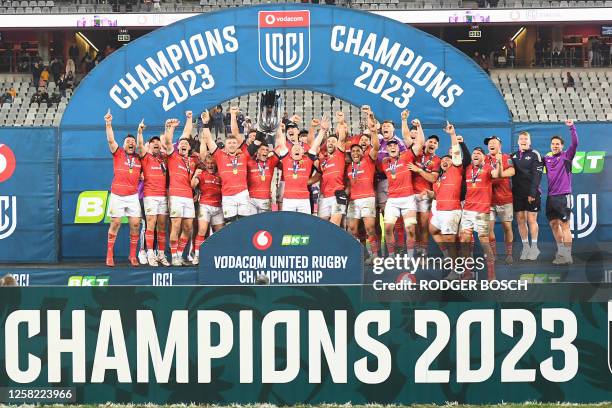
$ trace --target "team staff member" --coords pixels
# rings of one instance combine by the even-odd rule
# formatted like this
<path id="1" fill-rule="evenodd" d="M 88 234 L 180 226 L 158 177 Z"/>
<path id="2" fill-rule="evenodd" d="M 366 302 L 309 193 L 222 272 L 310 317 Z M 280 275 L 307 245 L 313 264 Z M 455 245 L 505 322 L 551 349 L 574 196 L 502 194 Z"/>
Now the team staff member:
<path id="1" fill-rule="evenodd" d="M 370 263 L 379 255 L 380 247 L 380 242 L 376 232 L 376 193 L 374 189 L 374 179 L 376 171 L 376 162 L 380 145 L 378 137 L 372 137 L 372 146 L 366 149 L 359 143 L 353 144 L 350 148 L 351 163 L 346 167 L 347 187 L 349 198 L 349 203 L 347 211 L 347 221 L 348 229 L 355 238 L 359 240 L 359 222 L 363 221 L 367 238 L 366 246 L 369 256 L 365 263 Z M 369 107 L 365 106 L 361 109 L 367 114 L 368 127 L 371 135 L 376 135 L 377 129 L 375 118 Z"/>
<path id="2" fill-rule="evenodd" d="M 426 192 L 432 190 L 432 183 L 438 179 L 440 168 L 440 158 L 435 153 L 439 145 L 439 137 L 431 134 L 425 142 L 423 153 L 417 156 L 414 163 L 409 163 L 409 168 L 413 173 L 413 184 L 415 192 L 417 217 L 416 234 L 416 250 L 418 256 L 427 256 L 428 235 L 429 230 L 428 226 L 430 217 L 431 203 L 432 201 Z"/>
<path id="3" fill-rule="evenodd" d="M 199 259 L 200 247 L 203 243 L 211 225 L 213 232 L 220 230 L 224 225 L 224 221 L 222 207 L 221 179 L 218 174 L 217 168 L 214 160 L 208 153 L 204 134 L 208 133 L 208 137 L 212 138 L 211 132 L 208 126 L 204 126 L 201 132 L 200 155 L 202 161 L 196 170 L 191 181 L 192 188 L 199 187 L 200 193 L 199 205 L 198 228 L 197 234 L 194 241 L 194 250 L 193 265 L 199 265 Z M 202 115 L 203 123 L 207 124 L 209 120 L 208 112 L 206 110 Z"/>
<path id="4" fill-rule="evenodd" d="M 166 223 L 168 215 L 167 190 L 167 159 L 165 155 L 161 150 L 161 140 L 159 136 L 155 136 L 151 137 L 148 143 L 149 152 L 145 151 L 143 136 L 143 131 L 145 127 L 143 120 L 139 126 L 138 130 L 137 141 L 141 159 L 144 179 L 144 209 L 146 220 L 146 226 L 145 237 L 147 252 L 147 261 L 150 266 L 158 266 L 158 262 L 165 266 L 170 265 L 165 256 L 166 235 Z M 157 256 L 153 249 L 156 230 L 157 232 Z"/>
<path id="5" fill-rule="evenodd" d="M 513 201 L 512 190 L 509 177 L 514 176 L 515 172 L 513 162 L 508 154 L 502 153 L 502 178 L 493 180 L 492 201 L 490 220 L 490 234 L 489 239 L 494 260 L 497 254 L 495 232 L 494 234 L 495 221 L 497 217 L 502 224 L 504 235 L 505 250 L 506 254 L 505 263 L 509 265 L 513 263 L 512 251 L 514 238 L 512 229 L 513 211 Z M 488 146 L 489 153 L 486 158 L 487 162 L 491 167 L 495 168 L 497 154 L 501 152 L 501 140 L 496 136 L 492 136 L 484 139 L 484 143 Z"/>
<path id="6" fill-rule="evenodd" d="M 344 144 L 348 130 L 343 112 L 336 112 L 337 125 L 336 128 L 337 133 L 329 135 L 326 142 L 326 151 L 319 156 L 319 167 L 321 174 L 321 196 L 318 203 L 318 216 L 323 219 L 329 220 L 334 224 L 339 226 L 345 213 L 348 199 L 346 195 L 344 181 L 346 160 L 344 152 Z"/>
<path id="7" fill-rule="evenodd" d="M 310 194 L 308 190 L 308 185 L 311 178 L 314 163 L 317 159 L 317 152 L 320 145 L 329 128 L 329 119 L 325 117 L 321 120 L 320 130 L 311 147 L 306 155 L 301 144 L 295 143 L 291 146 L 291 150 L 288 150 L 285 138 L 282 132 L 279 142 L 279 154 L 281 158 L 280 162 L 285 180 L 284 186 L 282 211 L 300 212 L 306 214 L 311 214 L 310 198 Z"/>
<path id="8" fill-rule="evenodd" d="M 461 218 L 462 207 L 461 202 L 461 192 L 464 173 L 461 150 L 453 124 L 447 123 L 445 131 L 451 137 L 451 146 L 449 154 L 442 157 L 439 174 L 433 185 L 433 192 L 428 191 L 427 195 L 434 198 L 431 211 L 432 216 L 429 225 L 430 232 L 434 240 L 438 245 L 444 257 L 456 257 L 457 253 L 455 244 Z"/>
<path id="9" fill-rule="evenodd" d="M 193 127 L 191 111 L 186 111 L 186 123 L 181 137 L 175 150 L 173 143 L 174 132 L 179 123 L 178 119 L 169 119 L 166 123 L 166 129 L 164 137 L 165 148 L 168 159 L 169 185 L 169 204 L 171 224 L 170 237 L 170 248 L 173 266 L 190 265 L 182 256 L 183 252 L 192 234 L 195 215 L 195 210 L 191 180 L 197 164 L 197 158 L 190 154 L 191 147 L 189 142 L 189 138 Z"/>
<path id="10" fill-rule="evenodd" d="M 572 120 L 566 120 L 566 124 L 569 128 L 571 135 L 571 143 L 567 150 L 563 152 L 564 142 L 562 136 L 552 136 L 551 141 L 551 154 L 544 157 L 548 182 L 548 190 L 546 206 L 546 215 L 557 245 L 557 253 L 552 263 L 558 265 L 568 265 L 573 263 L 571 251 L 572 243 L 572 235 L 569 223 L 571 211 L 572 177 L 572 162 L 578 146 L 578 139 L 575 125 Z"/>
<path id="11" fill-rule="evenodd" d="M 474 231 L 476 233 L 484 252 L 487 263 L 488 277 L 489 281 L 495 279 L 495 261 L 489 243 L 489 222 L 492 198 L 492 180 L 502 176 L 502 156 L 500 152 L 496 156 L 496 169 L 486 163 L 484 150 L 479 147 L 475 147 L 472 154 L 472 163 L 466 168 L 466 176 L 467 190 L 461 218 L 460 231 L 460 241 L 464 250 L 472 242 Z M 455 272 L 451 271 L 448 278 L 453 279 L 459 278 Z"/>
<path id="12" fill-rule="evenodd" d="M 111 218 L 108 234 L 107 246 L 106 265 L 110 267 L 114 267 L 114 246 L 117 234 L 121 225 L 121 217 L 128 216 L 130 232 L 129 263 L 136 268 L 139 264 L 136 255 L 136 251 L 139 238 L 139 228 L 141 220 L 141 210 L 138 195 L 138 186 L 142 167 L 140 158 L 137 153 L 137 145 L 136 138 L 130 134 L 125 137 L 123 147 L 119 147 L 115 139 L 112 127 L 112 116 L 109 110 L 105 116 L 106 135 L 109 148 L 113 156 L 113 166 L 114 172 L 109 203 L 109 214 Z"/>
<path id="13" fill-rule="evenodd" d="M 519 151 L 514 152 L 511 156 L 514 164 L 515 174 L 512 178 L 513 207 L 514 209 L 519 232 L 523 246 L 522 251 L 520 256 L 520 260 L 536 260 L 540 252 L 537 245 L 539 229 L 537 221 L 537 214 L 540 209 L 541 195 L 539 187 L 542 175 L 543 167 L 542 159 L 539 153 L 531 148 L 531 140 L 528 132 L 523 131 L 519 133 L 518 142 Z M 529 235 L 531 235 L 531 246 L 529 243 Z"/>
<path id="14" fill-rule="evenodd" d="M 219 149 L 210 135 L 205 133 L 204 136 L 208 149 L 216 163 L 220 177 L 222 181 L 222 205 L 225 222 L 228 223 L 235 221 L 240 217 L 251 215 L 251 207 L 247 181 L 247 148 L 244 142 L 244 137 L 238 130 L 236 118 L 238 111 L 238 107 L 231 107 L 230 112 L 232 133 L 226 137 L 224 149 Z"/>

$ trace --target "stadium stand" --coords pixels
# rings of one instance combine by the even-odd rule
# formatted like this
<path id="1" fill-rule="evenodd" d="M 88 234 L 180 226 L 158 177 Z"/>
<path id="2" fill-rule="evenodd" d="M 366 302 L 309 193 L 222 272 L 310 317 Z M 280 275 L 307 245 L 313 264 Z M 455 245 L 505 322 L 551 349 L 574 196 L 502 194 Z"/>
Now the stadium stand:
<path id="1" fill-rule="evenodd" d="M 71 2 L 48 0 L 9 0 L 0 2 L 0 14 L 84 13 L 104 13 L 147 12 L 158 13 L 177 12 L 191 13 L 208 12 L 226 8 L 260 4 L 286 2 L 305 3 L 314 1 L 302 0 L 183 0 L 157 1 L 144 0 L 100 2 L 96 0 L 75 0 Z M 506 8 L 541 8 L 612 7 L 612 0 L 585 1 L 581 0 L 485 0 L 472 1 L 462 0 L 319 0 L 319 4 L 329 4 L 373 11 L 380 10 L 449 9 L 489 7 Z"/>
<path id="2" fill-rule="evenodd" d="M 507 103 L 515 122 L 556 122 L 571 118 L 581 121 L 612 121 L 612 70 L 591 68 L 579 69 L 572 68 L 571 72 L 575 80 L 574 87 L 565 87 L 563 82 L 568 69 L 498 69 L 491 72 L 492 79 Z M 68 89 L 66 96 L 56 103 L 29 103 L 35 90 L 31 85 L 31 75 L 2 75 L 0 79 L 0 89 L 15 88 L 17 95 L 12 103 L 3 103 L 0 109 L 0 126 L 58 126 L 71 94 Z M 358 131 L 360 126 L 360 115 L 359 108 L 345 101 L 317 92 L 297 90 L 282 90 L 282 94 L 287 112 L 301 115 L 304 124 L 309 124 L 312 118 L 319 118 L 323 113 L 343 109 L 353 132 Z M 224 112 L 231 105 L 239 105 L 245 115 L 256 121 L 258 109 L 258 93 L 250 93 L 223 103 Z M 57 92 L 54 83 L 50 82 L 47 89 L 50 96 Z"/>

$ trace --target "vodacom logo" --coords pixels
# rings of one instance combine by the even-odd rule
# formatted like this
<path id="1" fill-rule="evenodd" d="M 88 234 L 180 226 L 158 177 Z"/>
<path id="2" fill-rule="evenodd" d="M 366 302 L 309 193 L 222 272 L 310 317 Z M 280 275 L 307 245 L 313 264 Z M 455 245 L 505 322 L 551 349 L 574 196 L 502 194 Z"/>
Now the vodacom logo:
<path id="1" fill-rule="evenodd" d="M 16 161 L 15 156 L 12 150 L 8 146 L 4 144 L 0 144 L 0 182 L 3 182 L 7 180 L 12 176 L 16 166 Z"/>
<path id="2" fill-rule="evenodd" d="M 262 251 L 267 249 L 271 246 L 273 241 L 272 236 L 269 232 L 264 230 L 260 230 L 253 235 L 252 242 L 255 248 Z"/>

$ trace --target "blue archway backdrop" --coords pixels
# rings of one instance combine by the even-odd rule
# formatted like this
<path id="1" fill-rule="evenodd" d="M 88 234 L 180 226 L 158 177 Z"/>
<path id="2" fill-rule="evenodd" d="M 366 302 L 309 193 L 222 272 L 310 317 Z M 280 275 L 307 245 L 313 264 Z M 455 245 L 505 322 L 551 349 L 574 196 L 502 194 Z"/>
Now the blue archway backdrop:
<path id="1" fill-rule="evenodd" d="M 149 127 L 146 132 L 158 132 L 166 118 L 177 117 L 183 120 L 185 110 L 199 111 L 240 95 L 269 88 L 307 89 L 332 95 L 358 106 L 368 103 L 379 117 L 398 120 L 404 107 L 412 111 L 411 116 L 421 118 L 427 132 L 440 134 L 446 119 L 450 120 L 465 134 L 478 140 L 494 133 L 510 145 L 511 118 L 504 100 L 488 77 L 471 59 L 448 44 L 416 29 L 376 15 L 350 9 L 299 4 L 275 4 L 255 7 L 244 7 L 200 15 L 150 33 L 111 54 L 82 81 L 64 114 L 60 130 L 61 220 L 62 258 L 91 258 L 103 255 L 107 227 L 102 220 L 94 224 L 74 223 L 80 194 L 86 191 L 108 191 L 112 177 L 112 164 L 105 138 L 103 118 L 109 107 L 113 113 L 115 131 L 120 140 L 125 133 L 134 131 L 143 117 Z M 127 232 L 123 230 L 117 246 L 119 256 L 123 254 Z M 90 208 L 105 208 L 104 198 L 97 195 L 98 204 Z M 448 145 L 443 137 L 442 149 Z"/>

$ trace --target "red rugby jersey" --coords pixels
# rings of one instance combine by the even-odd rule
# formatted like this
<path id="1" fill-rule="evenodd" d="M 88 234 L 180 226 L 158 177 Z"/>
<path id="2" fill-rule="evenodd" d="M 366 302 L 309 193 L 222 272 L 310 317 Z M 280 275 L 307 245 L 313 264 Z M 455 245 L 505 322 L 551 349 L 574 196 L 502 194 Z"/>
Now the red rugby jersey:
<path id="1" fill-rule="evenodd" d="M 493 180 L 492 205 L 503 205 L 513 203 L 513 198 L 510 178 L 498 178 Z M 502 154 L 502 171 L 514 166 L 510 155 Z M 497 169 L 497 162 L 495 156 L 488 155 L 486 158 L 486 163 L 490 165 L 493 169 Z"/>
<path id="2" fill-rule="evenodd" d="M 440 172 L 440 167 L 441 159 L 434 154 L 421 154 L 415 158 L 415 164 L 425 171 L 429 173 L 436 172 Z M 414 189 L 416 193 L 421 193 L 428 190 L 432 190 L 432 184 L 428 181 L 419 173 L 413 173 L 413 183 Z"/>
<path id="3" fill-rule="evenodd" d="M 476 167 L 471 163 L 467 168 L 465 173 L 467 188 L 464 206 L 464 210 L 475 211 L 481 213 L 489 213 L 492 199 L 492 177 L 491 172 L 493 169 L 487 164 Z"/>
<path id="4" fill-rule="evenodd" d="M 415 156 L 411 149 L 408 149 L 401 153 L 398 158 L 387 157 L 383 159 L 380 166 L 382 171 L 386 176 L 388 180 L 388 197 L 393 198 L 406 197 L 414 194 L 414 191 L 412 183 L 412 171 L 408 169 L 408 164 L 414 162 Z"/>
<path id="5" fill-rule="evenodd" d="M 273 155 L 267 158 L 265 162 L 258 161 L 250 157 L 247 162 L 248 176 L 248 184 L 249 194 L 251 198 L 264 199 L 271 199 L 271 183 L 275 168 L 279 162 L 279 158 L 275 153 Z"/>
<path id="6" fill-rule="evenodd" d="M 167 158 L 165 154 L 161 153 L 156 156 L 146 153 L 144 157 L 141 159 L 143 168 L 144 180 L 144 197 L 158 196 L 165 197 L 167 194 Z"/>
<path id="7" fill-rule="evenodd" d="M 142 164 L 140 158 L 136 154 L 128 155 L 122 147 L 118 147 L 116 151 L 113 154 L 113 166 L 114 174 L 111 189 L 111 193 L 121 196 L 125 196 L 137 194 L 138 190 L 138 186 L 140 179 L 140 173 L 142 168 Z"/>
<path id="8" fill-rule="evenodd" d="M 222 150 L 217 148 L 212 155 L 217 165 L 219 175 L 222 181 L 222 196 L 231 196 L 240 193 L 248 188 L 247 179 L 247 166 L 248 154 L 245 143 L 243 143 L 236 155 L 230 155 Z"/>
<path id="9" fill-rule="evenodd" d="M 373 161 L 369 154 L 364 156 L 359 163 L 350 162 L 346 167 L 346 175 L 349 181 L 351 187 L 350 192 L 350 199 L 353 200 L 365 198 L 375 197 L 374 180 L 376 169 L 375 161 Z"/>
<path id="10" fill-rule="evenodd" d="M 319 156 L 319 167 L 322 174 L 321 187 L 321 191 L 324 198 L 333 197 L 335 196 L 335 191 L 340 190 L 344 190 L 345 186 L 344 183 L 346 159 L 345 153 L 336 148 L 332 154 L 328 156 L 327 152 Z"/>
<path id="11" fill-rule="evenodd" d="M 221 179 L 217 174 L 213 174 L 205 170 L 198 176 L 200 193 L 200 204 L 213 206 L 216 207 L 221 207 L 222 196 L 221 189 L 222 184 Z"/>
<path id="12" fill-rule="evenodd" d="M 169 196 L 189 198 L 193 198 L 193 192 L 191 186 L 191 179 L 194 173 L 198 161 L 197 157 L 192 156 L 182 157 L 175 148 L 172 153 L 168 157 L 168 170 L 170 179 L 169 188 Z"/>
<path id="13" fill-rule="evenodd" d="M 441 211 L 461 210 L 461 200 L 460 200 L 463 175 L 463 170 L 461 166 L 451 166 L 450 168 L 441 174 L 437 181 L 433 183 L 433 189 L 436 201 L 436 210 Z"/>
<path id="14" fill-rule="evenodd" d="M 308 155 L 304 155 L 301 160 L 297 161 L 293 160 L 289 154 L 288 154 L 281 158 L 282 171 L 285 177 L 283 198 L 292 199 L 306 199 L 310 198 L 310 194 L 308 190 L 308 181 L 312 173 L 313 165 L 313 159 Z"/>

